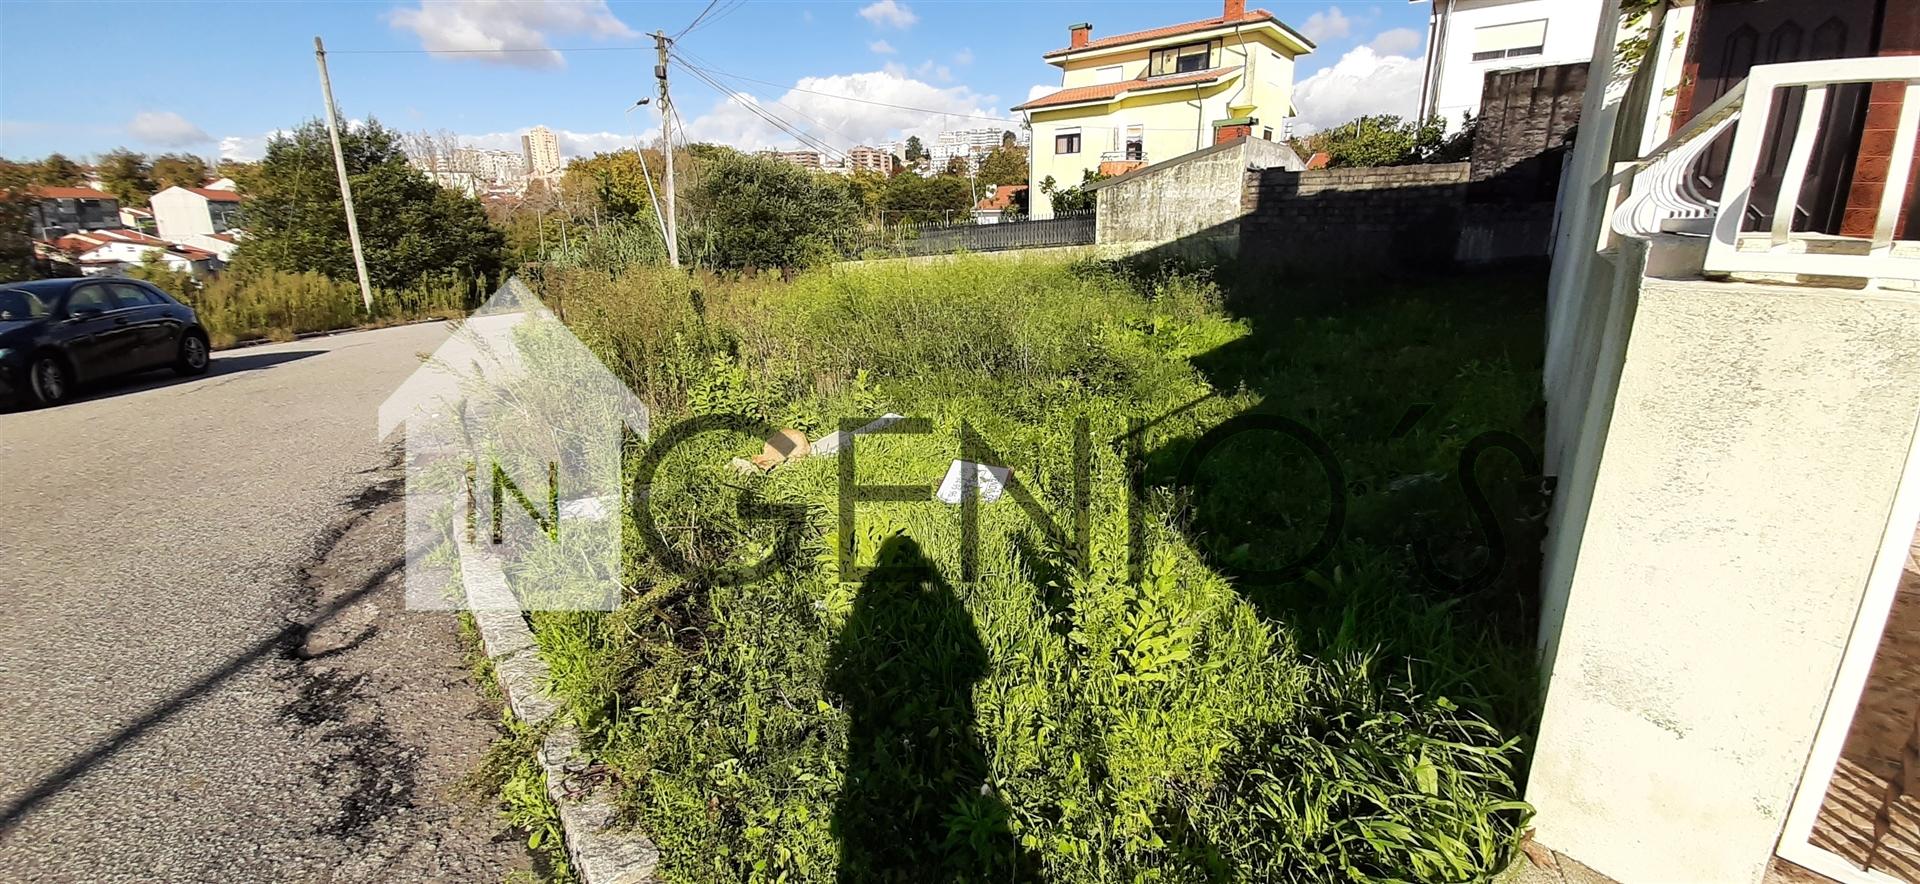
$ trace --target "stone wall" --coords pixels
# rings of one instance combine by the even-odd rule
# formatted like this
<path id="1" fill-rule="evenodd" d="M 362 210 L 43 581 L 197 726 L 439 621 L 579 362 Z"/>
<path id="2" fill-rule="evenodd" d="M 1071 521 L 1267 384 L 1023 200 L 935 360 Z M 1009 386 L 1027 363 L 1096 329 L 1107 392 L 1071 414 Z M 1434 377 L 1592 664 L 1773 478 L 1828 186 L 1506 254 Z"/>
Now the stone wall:
<path id="1" fill-rule="evenodd" d="M 1470 168 L 1467 162 L 1408 166 L 1330 169 L 1299 172 L 1271 169 L 1246 172 L 1240 226 L 1240 255 L 1251 264 L 1310 273 L 1365 274 L 1431 270 L 1452 265 Z"/>
<path id="2" fill-rule="evenodd" d="M 1104 244 L 1138 242 L 1166 243 L 1197 236 L 1225 242 L 1237 237 L 1235 224 L 1241 213 L 1241 181 L 1249 169 L 1301 169 L 1305 165 L 1287 145 L 1256 139 L 1241 139 L 1193 152 L 1183 157 L 1094 184 L 1098 219 L 1096 242 Z"/>

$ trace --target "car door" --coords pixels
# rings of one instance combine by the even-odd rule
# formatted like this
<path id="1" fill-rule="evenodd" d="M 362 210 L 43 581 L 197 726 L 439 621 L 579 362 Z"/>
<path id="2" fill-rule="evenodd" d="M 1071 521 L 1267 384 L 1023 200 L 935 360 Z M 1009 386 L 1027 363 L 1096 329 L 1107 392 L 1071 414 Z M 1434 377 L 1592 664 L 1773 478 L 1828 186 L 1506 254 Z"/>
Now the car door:
<path id="1" fill-rule="evenodd" d="M 108 284 L 117 308 L 115 315 L 116 324 L 123 325 L 131 330 L 128 371 L 168 364 L 174 357 L 175 321 L 160 298 L 138 283 L 127 281 L 117 281 Z"/>
<path id="2" fill-rule="evenodd" d="M 74 286 L 62 308 L 62 321 L 58 334 L 80 380 L 90 380 L 121 373 L 129 368 L 134 337 L 132 330 L 122 317 L 115 316 L 119 311 L 112 294 L 105 283 L 85 283 Z"/>

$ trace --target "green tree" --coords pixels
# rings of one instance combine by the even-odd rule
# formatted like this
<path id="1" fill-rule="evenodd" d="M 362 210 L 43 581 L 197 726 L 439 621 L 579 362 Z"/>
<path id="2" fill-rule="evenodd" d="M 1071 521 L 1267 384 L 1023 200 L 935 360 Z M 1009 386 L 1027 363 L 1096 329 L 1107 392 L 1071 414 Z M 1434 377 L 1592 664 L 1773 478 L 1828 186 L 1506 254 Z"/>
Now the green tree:
<path id="1" fill-rule="evenodd" d="M 208 178 L 208 166 L 202 158 L 188 154 L 164 154 L 153 159 L 151 167 L 151 179 L 156 192 L 173 186 L 198 187 Z"/>
<path id="2" fill-rule="evenodd" d="M 910 164 L 926 158 L 928 154 L 917 134 L 908 138 L 905 147 L 905 160 Z"/>
<path id="3" fill-rule="evenodd" d="M 82 184 L 85 176 L 83 171 L 79 165 L 58 152 L 50 154 L 30 170 L 32 183 L 44 186 L 77 186 Z"/>
<path id="4" fill-rule="evenodd" d="M 341 131 L 341 147 L 353 192 L 371 282 L 383 288 L 398 288 L 450 276 L 485 283 L 500 270 L 505 237 L 489 224 L 480 203 L 434 183 L 407 163 L 398 133 L 371 119 Z M 234 257 L 237 273 L 259 268 L 293 272 L 316 271 L 337 280 L 353 280 L 355 272 L 326 124 L 316 119 L 270 141 L 244 206 L 248 236 Z"/>
<path id="5" fill-rule="evenodd" d="M 1061 188 L 1052 176 L 1047 176 L 1040 182 L 1040 190 L 1049 197 L 1050 204 L 1055 214 L 1091 210 L 1097 207 L 1097 191 L 1089 190 L 1088 185 L 1112 177 L 1089 169 L 1083 171 L 1083 177 L 1079 185 L 1073 187 Z"/>
<path id="6" fill-rule="evenodd" d="M 1026 152 L 1015 147 L 1004 145 L 992 151 L 983 159 L 977 177 L 982 184 L 1003 185 L 1028 184 L 1028 168 Z"/>
<path id="7" fill-rule="evenodd" d="M 38 166 L 0 160 L 0 279 L 21 280 L 37 276 L 31 239 L 29 234 L 32 197 L 27 192 L 39 170 Z"/>
<path id="8" fill-rule="evenodd" d="M 881 199 L 885 220 L 890 223 L 910 222 L 915 223 L 943 222 L 965 217 L 973 206 L 971 185 L 967 179 L 945 175 L 927 178 L 916 175 L 900 175 L 890 179 Z"/>
<path id="9" fill-rule="evenodd" d="M 243 194 L 253 190 L 253 183 L 259 171 L 260 163 L 222 159 L 215 168 L 215 175 L 234 180 Z"/>
<path id="10" fill-rule="evenodd" d="M 151 175 L 152 169 L 146 155 L 118 148 L 101 155 L 96 164 L 104 188 L 124 205 L 143 206 L 155 190 Z"/>
<path id="11" fill-rule="evenodd" d="M 562 192 L 583 197 L 590 192 L 611 215 L 652 220 L 654 216 L 653 198 L 664 186 L 664 161 L 659 151 L 624 149 L 575 160 L 568 167 L 562 181 Z M 675 164 L 677 173 L 683 166 L 685 158 Z M 652 182 L 651 193 L 647 182 L 650 174 Z"/>
<path id="12" fill-rule="evenodd" d="M 803 267 L 829 260 L 858 226 L 860 210 L 851 185 L 837 176 L 819 175 L 774 159 L 736 154 L 711 156 L 703 161 L 693 216 L 700 226 L 694 238 L 702 247 L 707 265 L 721 269 L 763 269 Z"/>
<path id="13" fill-rule="evenodd" d="M 1422 122 L 1404 120 L 1397 115 L 1364 116 L 1296 141 L 1295 150 L 1304 158 L 1323 151 L 1329 155 L 1329 167 L 1367 167 L 1462 161 L 1470 154 L 1475 124 L 1470 116 L 1464 118 L 1462 127 L 1449 137 L 1441 120 L 1435 116 Z"/>

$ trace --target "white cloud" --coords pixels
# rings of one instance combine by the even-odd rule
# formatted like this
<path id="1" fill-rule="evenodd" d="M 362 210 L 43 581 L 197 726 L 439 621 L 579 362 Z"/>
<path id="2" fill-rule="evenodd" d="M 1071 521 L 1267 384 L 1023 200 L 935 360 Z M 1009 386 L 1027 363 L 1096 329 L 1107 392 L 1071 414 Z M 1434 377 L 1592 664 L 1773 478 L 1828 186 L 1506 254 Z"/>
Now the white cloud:
<path id="1" fill-rule="evenodd" d="M 177 113 L 148 111 L 136 114 L 126 127 L 127 134 L 138 140 L 166 147 L 186 147 L 206 144 L 215 140 L 203 130 Z"/>
<path id="2" fill-rule="evenodd" d="M 903 71 L 886 70 L 802 79 L 790 90 L 771 102 L 738 93 L 687 124 L 688 139 L 729 145 L 744 150 L 796 147 L 796 140 L 755 116 L 745 105 L 756 102 L 773 114 L 798 124 L 802 129 L 838 151 L 855 144 L 871 145 L 916 134 L 924 139 L 948 129 L 995 125 L 969 116 L 995 116 L 995 96 L 976 93 L 964 86 L 942 87 L 906 76 Z M 849 101 L 837 96 L 848 96 L 882 104 Z M 924 109 L 907 110 L 900 106 Z"/>
<path id="3" fill-rule="evenodd" d="M 1025 101 L 1029 101 L 1059 91 L 1062 87 L 1052 84 L 1037 84 L 1029 87 Z"/>
<path id="4" fill-rule="evenodd" d="M 1385 113 L 1409 117 L 1416 113 L 1424 66 L 1421 60 L 1399 55 L 1381 55 L 1369 47 L 1361 46 L 1349 51 L 1330 67 L 1318 71 L 1295 85 L 1293 101 L 1297 112 L 1294 135 L 1303 135 L 1344 123 L 1362 115 Z"/>
<path id="5" fill-rule="evenodd" d="M 1316 12 L 1309 16 L 1300 28 L 1301 32 L 1317 44 L 1332 39 L 1344 38 L 1350 35 L 1354 23 L 1338 7 L 1330 7 L 1323 11 Z"/>
<path id="6" fill-rule="evenodd" d="M 219 138 L 219 155 L 222 160 L 256 161 L 265 155 L 267 143 L 274 137 L 290 134 L 290 130 L 278 129 L 255 136 L 234 135 Z"/>
<path id="7" fill-rule="evenodd" d="M 876 26 L 904 29 L 910 27 L 918 21 L 918 16 L 905 6 L 893 0 L 879 0 L 859 9 L 857 14 Z"/>
<path id="8" fill-rule="evenodd" d="M 1409 28 L 1394 28 L 1378 34 L 1367 46 L 1381 56 L 1406 55 L 1422 46 L 1423 38 L 1419 31 Z"/>
<path id="9" fill-rule="evenodd" d="M 953 59 L 954 63 L 961 65 L 966 65 L 971 64 L 974 60 L 974 55 L 970 48 L 964 47 L 954 54 Z"/>
<path id="10" fill-rule="evenodd" d="M 879 54 L 893 54 L 897 51 L 892 45 L 885 40 L 879 40 L 868 43 L 868 48 L 873 52 Z"/>
<path id="11" fill-rule="evenodd" d="M 522 67 L 562 67 L 565 62 L 560 52 L 549 49 L 549 34 L 580 34 L 598 39 L 639 37 L 638 33 L 614 16 L 603 0 L 551 4 L 534 0 L 420 0 L 417 8 L 392 10 L 386 17 L 392 27 L 413 31 L 429 51 L 463 53 L 454 57 Z M 491 52 L 475 50 L 536 49 L 530 52 Z"/>
<path id="12" fill-rule="evenodd" d="M 581 157 L 633 147 L 657 138 L 657 128 L 640 134 L 608 132 L 579 132 L 562 129 L 554 130 L 563 157 Z M 256 160 L 264 156 L 267 143 L 273 136 L 290 134 L 290 130 L 278 129 L 255 136 L 229 136 L 219 139 L 221 158 L 248 161 Z M 472 134 L 451 134 L 451 138 L 461 146 L 518 152 L 522 147 L 520 139 L 526 130 Z M 345 124 L 350 128 L 360 121 L 349 121 Z"/>

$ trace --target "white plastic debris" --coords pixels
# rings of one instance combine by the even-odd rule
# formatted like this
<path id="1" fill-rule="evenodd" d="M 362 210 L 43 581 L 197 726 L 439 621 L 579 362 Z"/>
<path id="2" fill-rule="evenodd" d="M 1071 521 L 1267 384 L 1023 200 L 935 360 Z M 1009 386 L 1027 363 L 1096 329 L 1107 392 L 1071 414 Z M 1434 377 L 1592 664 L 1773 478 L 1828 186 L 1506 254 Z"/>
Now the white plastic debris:
<path id="1" fill-rule="evenodd" d="M 819 456 L 833 456 L 845 444 L 848 434 L 843 431 L 836 431 L 813 442 L 810 447 L 810 455 Z M 855 434 L 867 433 L 882 429 L 902 419 L 903 415 L 887 413 L 879 418 L 855 430 Z"/>
<path id="2" fill-rule="evenodd" d="M 936 498 L 945 503 L 957 505 L 962 502 L 963 478 L 969 470 L 974 473 L 977 499 L 984 503 L 992 503 L 1000 497 L 1011 474 L 1010 468 L 980 464 L 954 459 L 936 493 Z"/>

